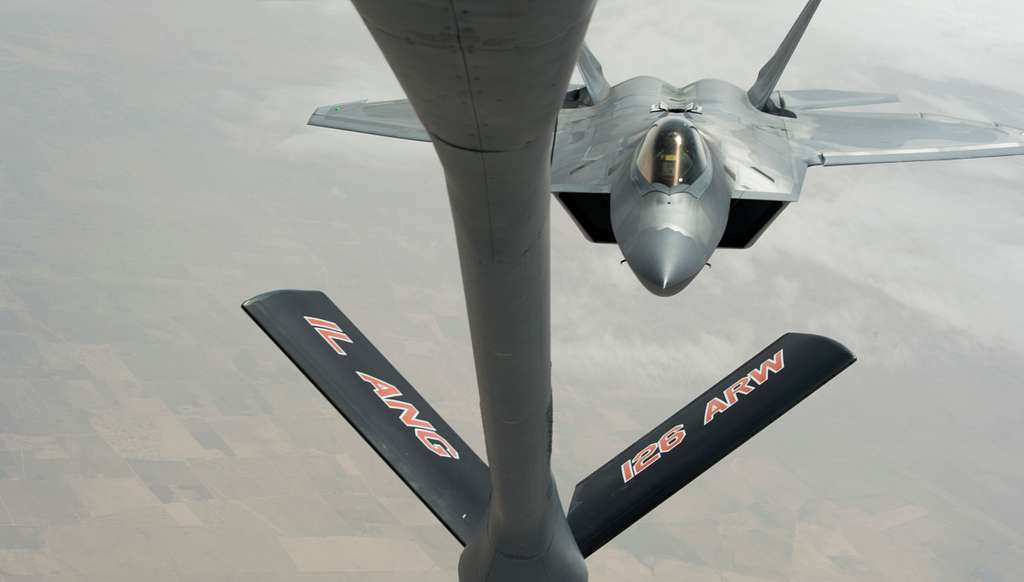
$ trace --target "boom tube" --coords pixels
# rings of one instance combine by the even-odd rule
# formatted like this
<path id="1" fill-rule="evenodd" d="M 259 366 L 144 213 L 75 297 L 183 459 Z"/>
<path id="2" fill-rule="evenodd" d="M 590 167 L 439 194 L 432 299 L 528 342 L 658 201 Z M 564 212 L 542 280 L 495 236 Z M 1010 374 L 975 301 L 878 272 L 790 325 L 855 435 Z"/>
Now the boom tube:
<path id="1" fill-rule="evenodd" d="M 593 0 L 567 0 L 562 2 L 353 0 L 432 140 L 445 171 L 458 247 L 475 360 L 492 493 L 483 532 L 464 550 L 459 567 L 461 582 L 520 580 L 584 582 L 587 571 L 560 504 L 550 468 L 552 408 L 550 377 L 549 162 L 554 124 L 593 9 Z"/>

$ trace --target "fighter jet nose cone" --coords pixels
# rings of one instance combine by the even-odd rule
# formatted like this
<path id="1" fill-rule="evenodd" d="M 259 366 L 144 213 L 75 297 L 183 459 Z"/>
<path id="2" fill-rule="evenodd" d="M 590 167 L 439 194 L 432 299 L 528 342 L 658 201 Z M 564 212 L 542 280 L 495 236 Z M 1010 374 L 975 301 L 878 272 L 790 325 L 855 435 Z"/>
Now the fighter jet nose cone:
<path id="1" fill-rule="evenodd" d="M 678 274 L 682 271 L 671 269 L 658 274 L 658 279 L 652 280 L 640 276 L 640 279 L 647 289 L 658 296 L 665 297 L 674 296 L 684 289 L 696 276 L 696 274 L 687 276 Z"/>
<path id="2" fill-rule="evenodd" d="M 706 263 L 707 255 L 706 249 L 694 239 L 671 229 L 649 229 L 639 233 L 633 242 L 626 257 L 628 263 L 643 285 L 654 294 L 664 297 L 675 295 L 684 288 L 695 278 Z"/>

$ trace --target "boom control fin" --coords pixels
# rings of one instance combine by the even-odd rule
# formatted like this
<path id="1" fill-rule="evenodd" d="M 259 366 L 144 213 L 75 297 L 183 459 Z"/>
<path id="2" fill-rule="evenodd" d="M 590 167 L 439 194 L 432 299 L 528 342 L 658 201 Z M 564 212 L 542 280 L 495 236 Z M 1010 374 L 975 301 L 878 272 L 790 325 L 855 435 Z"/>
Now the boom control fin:
<path id="1" fill-rule="evenodd" d="M 568 512 L 569 523 L 582 554 L 587 557 L 808 396 L 855 361 L 854 355 L 838 342 L 821 336 L 790 333 L 783 336 L 696 399 L 624 450 L 577 485 Z"/>
<path id="2" fill-rule="evenodd" d="M 247 301 L 241 306 L 443 524 L 464 545 L 473 541 L 479 532 L 490 495 L 490 480 L 487 466 L 338 308 L 322 292 L 286 290 L 265 293 Z"/>

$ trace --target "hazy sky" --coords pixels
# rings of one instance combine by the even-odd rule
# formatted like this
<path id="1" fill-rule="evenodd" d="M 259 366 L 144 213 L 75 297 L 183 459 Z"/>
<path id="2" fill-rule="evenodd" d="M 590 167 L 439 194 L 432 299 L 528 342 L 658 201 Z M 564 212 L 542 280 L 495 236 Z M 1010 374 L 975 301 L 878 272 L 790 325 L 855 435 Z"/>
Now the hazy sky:
<path id="1" fill-rule="evenodd" d="M 203 581 L 453 580 L 459 547 L 237 307 L 243 299 L 274 288 L 324 289 L 481 455 L 484 451 L 456 252 L 441 169 L 430 146 L 304 126 L 314 107 L 343 100 L 400 98 L 401 90 L 351 6 L 343 1 L 130 2 L 123 0 L 6 0 L 0 4 L 0 581 Z M 716 253 L 712 268 L 674 299 L 655 298 L 638 284 L 615 247 L 588 244 L 557 204 L 552 210 L 555 471 L 565 500 L 578 480 L 787 330 L 825 333 L 846 343 L 860 362 L 590 559 L 591 580 L 1016 581 L 1024 567 L 1024 403 L 1018 371 L 1024 351 L 1024 159 L 1005 159 L 859 168 L 811 169 L 800 203 L 790 207 L 752 250 Z M 896 92 L 905 100 L 881 110 L 934 112 L 1024 126 L 1024 6 L 1011 0 L 905 2 L 825 0 L 781 86 Z M 613 84 L 635 75 L 656 75 L 676 85 L 713 76 L 747 87 L 802 7 L 800 0 L 600 1 L 587 38 Z"/>

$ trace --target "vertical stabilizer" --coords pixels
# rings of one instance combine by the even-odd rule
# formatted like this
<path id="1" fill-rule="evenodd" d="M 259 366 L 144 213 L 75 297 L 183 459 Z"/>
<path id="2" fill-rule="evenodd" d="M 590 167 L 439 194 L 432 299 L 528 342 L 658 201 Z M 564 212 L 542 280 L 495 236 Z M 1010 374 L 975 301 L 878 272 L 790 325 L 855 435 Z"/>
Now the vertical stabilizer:
<path id="1" fill-rule="evenodd" d="M 770 107 L 769 100 L 796 48 L 803 36 L 821 1 L 822 0 L 809 0 L 796 22 L 772 58 L 762 68 L 755 83 L 748 92 L 749 100 L 754 107 L 761 110 L 766 110 Z"/>
<path id="2" fill-rule="evenodd" d="M 603 73 L 603 69 L 599 61 L 584 42 L 581 49 L 578 61 L 578 68 L 583 79 L 589 94 L 593 103 L 599 103 L 608 97 L 610 90 L 610 86 Z"/>

